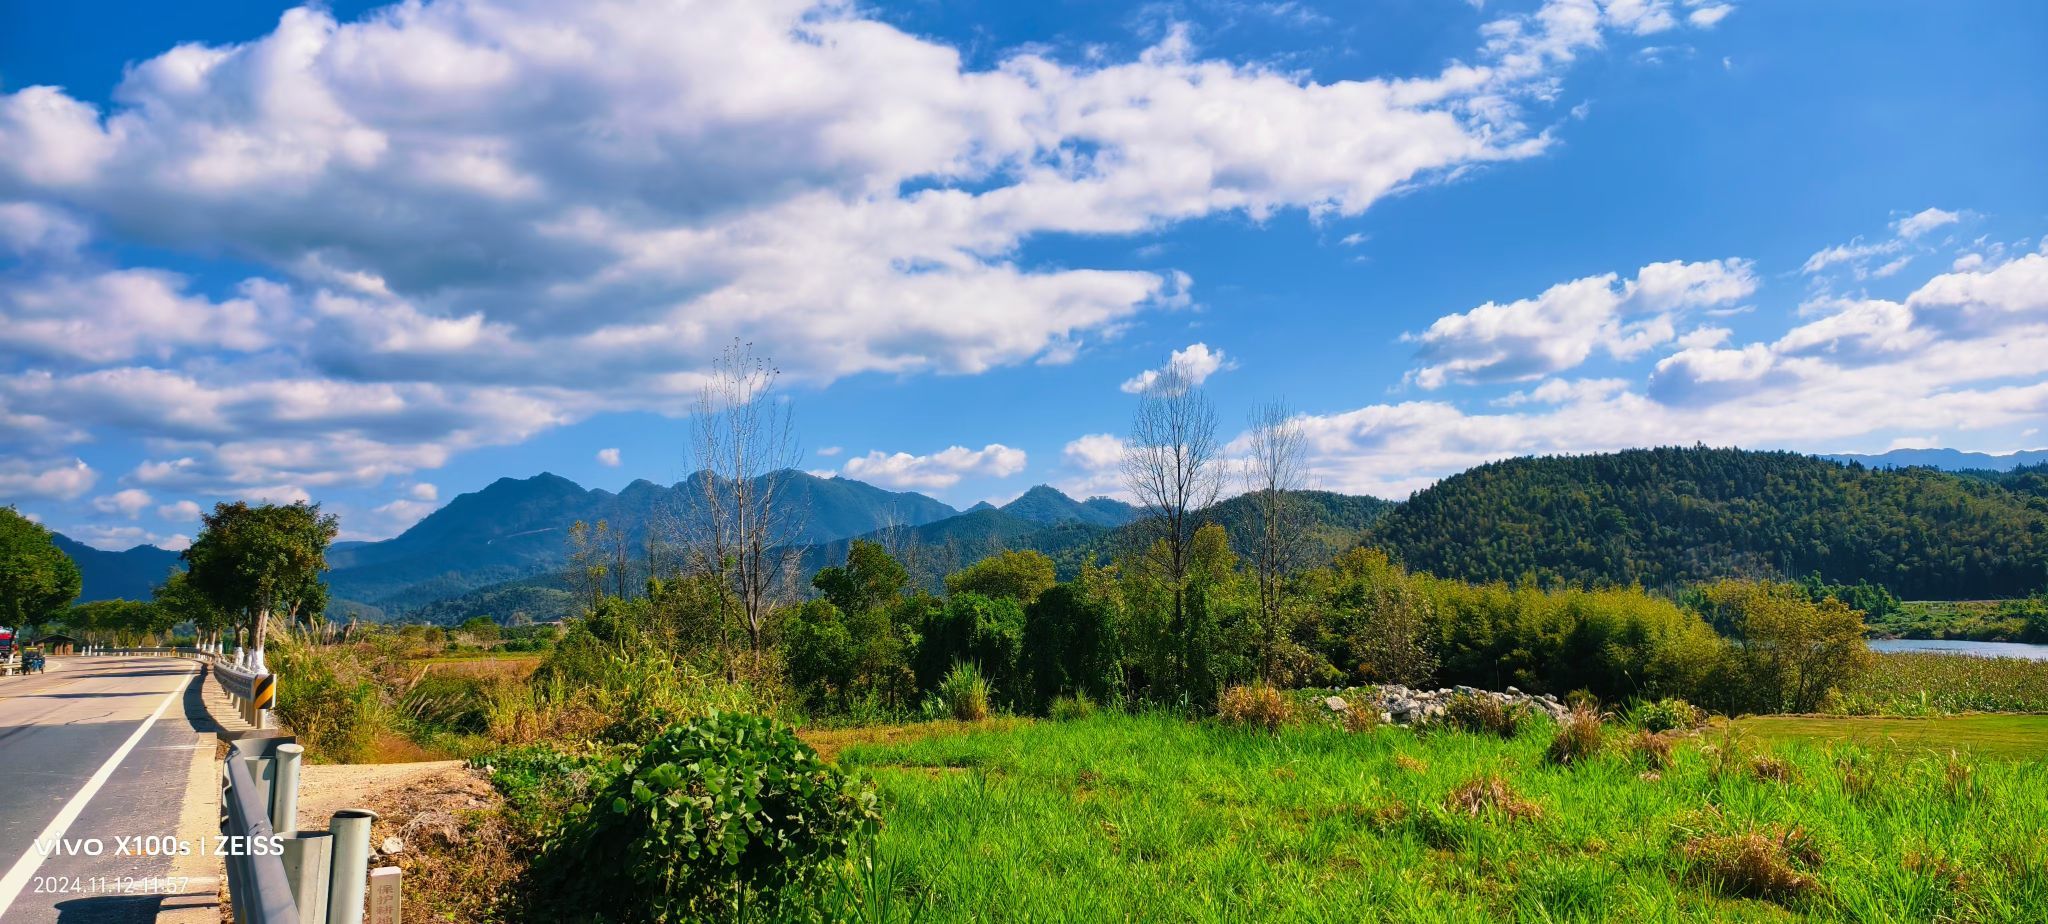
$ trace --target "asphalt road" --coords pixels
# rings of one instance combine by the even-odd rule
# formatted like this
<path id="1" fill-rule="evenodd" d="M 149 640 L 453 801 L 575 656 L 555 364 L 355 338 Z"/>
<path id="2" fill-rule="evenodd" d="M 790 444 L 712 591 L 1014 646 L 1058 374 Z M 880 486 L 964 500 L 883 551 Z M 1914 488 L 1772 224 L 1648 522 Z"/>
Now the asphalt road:
<path id="1" fill-rule="evenodd" d="M 52 657 L 47 673 L 25 677 L 0 677 L 0 878 L 0 924 L 153 921 L 160 903 L 148 880 L 169 875 L 174 858 L 136 850 L 121 856 L 119 838 L 176 838 L 195 748 L 211 748 L 213 725 L 204 707 L 195 662 L 178 658 Z M 38 851 L 37 841 L 68 820 L 62 839 L 75 850 Z M 100 853 L 88 854 L 96 838 Z"/>

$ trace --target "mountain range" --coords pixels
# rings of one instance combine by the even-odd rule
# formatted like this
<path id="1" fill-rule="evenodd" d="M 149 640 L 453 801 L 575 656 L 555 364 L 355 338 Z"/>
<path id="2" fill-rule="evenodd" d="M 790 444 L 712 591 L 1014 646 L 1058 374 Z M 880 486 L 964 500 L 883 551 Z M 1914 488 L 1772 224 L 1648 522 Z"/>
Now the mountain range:
<path id="1" fill-rule="evenodd" d="M 1867 466 L 1881 468 L 1927 467 L 1947 471 L 2008 471 L 2020 467 L 2048 463 L 2048 449 L 2018 451 L 2001 455 L 1941 448 L 1922 449 L 1897 449 L 1879 454 L 1828 454 L 1820 457 L 1839 462 L 1856 462 Z"/>
<path id="2" fill-rule="evenodd" d="M 2048 464 L 2024 464 L 2040 452 L 1993 457 L 1947 450 L 1911 450 L 1854 458 L 1676 448 L 1507 460 L 1448 477 L 1403 503 L 1327 492 L 1298 492 L 1303 528 L 1321 559 L 1363 542 L 1381 546 L 1413 567 L 1467 580 L 1537 580 L 1670 586 L 1728 574 L 1819 572 L 1831 580 L 1872 580 L 1907 596 L 1972 598 L 2031 592 L 2048 571 Z M 607 521 L 637 563 L 648 537 L 688 514 L 701 496 L 701 474 L 667 487 L 641 479 L 612 494 L 544 472 L 525 479 L 506 478 L 455 498 L 396 537 L 374 542 L 339 542 L 329 551 L 331 612 L 379 619 L 412 616 L 442 621 L 479 613 L 553 619 L 576 608 L 565 573 L 571 523 Z M 918 584 L 936 589 L 943 575 L 1000 549 L 1034 549 L 1053 557 L 1063 576 L 1132 547 L 1136 507 L 1106 497 L 1076 500 L 1047 485 L 1038 485 L 1001 507 L 981 502 L 963 512 L 928 496 L 791 470 L 768 476 L 804 519 L 796 534 L 806 571 L 841 561 L 854 538 L 877 540 L 904 558 Z M 57 543 L 80 564 L 85 600 L 145 597 L 179 561 L 177 553 L 149 546 L 106 552 L 60 536 Z M 1208 511 L 1234 535 L 1244 533 L 1251 502 L 1235 497 Z"/>

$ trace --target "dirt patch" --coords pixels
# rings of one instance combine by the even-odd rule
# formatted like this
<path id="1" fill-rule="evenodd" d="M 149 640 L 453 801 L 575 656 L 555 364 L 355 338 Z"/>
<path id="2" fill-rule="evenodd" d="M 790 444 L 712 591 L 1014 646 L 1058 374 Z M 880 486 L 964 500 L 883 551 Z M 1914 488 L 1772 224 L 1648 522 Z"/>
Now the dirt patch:
<path id="1" fill-rule="evenodd" d="M 404 919 L 465 922 L 497 919 L 494 913 L 521 871 L 530 852 L 501 816 L 502 798 L 481 774 L 454 760 L 403 764 L 310 766 L 303 771 L 299 806 L 301 823 L 310 828 L 322 828 L 333 812 L 345 808 L 366 808 L 378 814 L 372 828 L 373 868 L 395 865 L 404 870 Z"/>
<path id="2" fill-rule="evenodd" d="M 1002 732 L 1016 727 L 1030 720 L 1009 718 L 975 722 L 946 720 L 899 725 L 827 729 L 800 729 L 798 736 L 817 751 L 820 757 L 828 762 L 835 761 L 840 752 L 849 747 L 862 744 L 899 744 L 931 737 L 965 734 L 976 732 Z"/>

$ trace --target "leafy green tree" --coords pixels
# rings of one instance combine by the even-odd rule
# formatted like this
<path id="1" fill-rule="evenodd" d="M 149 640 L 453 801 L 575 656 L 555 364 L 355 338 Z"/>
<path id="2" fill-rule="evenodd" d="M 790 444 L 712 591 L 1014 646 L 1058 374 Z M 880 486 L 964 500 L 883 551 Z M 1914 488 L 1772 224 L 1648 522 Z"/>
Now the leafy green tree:
<path id="1" fill-rule="evenodd" d="M 1019 662 L 1025 621 L 1023 609 L 1014 598 L 991 598 L 972 592 L 950 596 L 941 607 L 927 611 L 913 665 L 920 690 L 934 690 L 955 663 L 975 663 L 1001 694 L 1014 701 L 1022 690 Z"/>
<path id="2" fill-rule="evenodd" d="M 233 615 L 219 607 L 193 584 L 188 573 L 181 569 L 171 570 L 165 582 L 153 588 L 153 604 L 171 626 L 190 623 L 199 637 L 204 640 L 214 640 L 232 627 Z"/>
<path id="3" fill-rule="evenodd" d="M 1034 702 L 1041 706 L 1062 695 L 1083 694 L 1101 702 L 1117 691 L 1119 651 L 1115 604 L 1080 581 L 1057 584 L 1045 590 L 1026 608 L 1022 650 Z"/>
<path id="4" fill-rule="evenodd" d="M 150 602 L 115 599 L 88 602 L 73 607 L 63 615 L 63 625 L 82 635 L 119 644 L 133 644 L 165 633 L 178 621 Z"/>
<path id="5" fill-rule="evenodd" d="M 1333 567 L 1335 580 L 1325 606 L 1341 614 L 1343 650 L 1349 655 L 1340 667 L 1360 682 L 1422 686 L 1434 682 L 1439 664 L 1435 634 L 1436 621 L 1433 604 L 1410 577 L 1378 550 L 1359 548 L 1340 557 Z"/>
<path id="6" fill-rule="evenodd" d="M 81 578 L 75 563 L 53 543 L 50 532 L 9 506 L 0 509 L 0 617 L 10 626 L 33 632 L 50 622 L 81 592 Z"/>
<path id="7" fill-rule="evenodd" d="M 319 505 L 301 502 L 288 505 L 235 503 L 220 503 L 206 516 L 200 534 L 183 556 L 189 567 L 189 581 L 220 609 L 243 615 L 249 628 L 254 665 L 262 670 L 267 626 L 274 615 L 289 621 L 299 612 L 324 610 L 327 597 L 321 574 L 326 570 L 325 551 L 339 530 L 335 516 L 321 513 Z"/>
<path id="8" fill-rule="evenodd" d="M 489 615 L 477 615 L 460 624 L 459 629 L 473 638 L 481 642 L 493 642 L 499 639 L 500 631 L 496 622 Z"/>
<path id="9" fill-rule="evenodd" d="M 949 594 L 973 593 L 992 598 L 1009 598 L 1028 606 L 1056 583 L 1055 562 L 1043 553 L 1034 549 L 998 552 L 946 577 L 945 586 Z"/>
<path id="10" fill-rule="evenodd" d="M 1809 712 L 1818 708 L 1829 691 L 1847 685 L 1875 662 L 1864 640 L 1862 615 L 1834 597 L 1815 602 L 1799 585 L 1765 581 L 1723 580 L 1701 589 L 1704 603 L 1714 614 L 1710 621 L 1728 627 L 1730 674 L 1724 690 L 1736 707 L 1776 712 Z"/>
<path id="11" fill-rule="evenodd" d="M 850 544 L 846 565 L 824 568 L 813 577 L 812 584 L 843 613 L 860 613 L 896 602 L 909 582 L 907 570 L 892 557 L 880 543 L 867 540 L 855 540 Z"/>

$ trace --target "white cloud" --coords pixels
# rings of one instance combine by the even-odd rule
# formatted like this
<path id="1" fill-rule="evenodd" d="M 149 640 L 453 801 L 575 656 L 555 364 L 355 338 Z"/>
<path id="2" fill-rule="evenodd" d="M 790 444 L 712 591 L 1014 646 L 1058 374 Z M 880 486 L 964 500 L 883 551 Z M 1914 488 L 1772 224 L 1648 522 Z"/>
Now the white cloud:
<path id="1" fill-rule="evenodd" d="M 1624 360 L 1676 338 L 1676 322 L 1689 310 L 1729 304 L 1754 293 L 1757 283 L 1750 261 L 1731 259 L 1690 263 L 1675 261 L 1646 265 L 1631 280 L 1609 273 L 1555 285 L 1536 297 L 1503 304 L 1490 302 L 1463 313 L 1440 317 L 1426 331 L 1403 338 L 1418 343 L 1422 365 L 1411 374 L 1413 382 L 1428 390 L 1453 382 L 1532 380 L 1576 367 L 1599 349 Z"/>
<path id="2" fill-rule="evenodd" d="M 596 454 L 596 460 L 602 465 L 609 467 L 617 467 L 621 465 L 620 448 L 613 447 L 600 449 Z"/>
<path id="3" fill-rule="evenodd" d="M 9 252 L 18 256 L 69 256 L 85 243 L 89 235 L 83 224 L 65 211 L 32 202 L 0 202 L 0 252 Z"/>
<path id="4" fill-rule="evenodd" d="M 1472 465 L 1517 455 L 1604 451 L 1643 446 L 1707 444 L 1797 448 L 1854 441 L 1873 446 L 1930 432 L 1966 438 L 2048 418 L 2048 376 L 2039 359 L 2048 353 L 2048 255 L 2030 254 L 1983 271 L 1943 274 L 1929 279 L 1903 301 L 1864 298 L 1809 302 L 1801 320 L 1774 341 L 1734 344 L 1727 335 L 1704 338 L 1658 361 L 1645 379 L 1552 380 L 1497 402 L 1509 413 L 1471 413 L 1445 401 L 1412 401 L 1304 417 L 1316 477 L 1330 488 L 1399 497 Z"/>
<path id="5" fill-rule="evenodd" d="M 46 86 L 0 94 L 0 239 L 39 255 L 20 277 L 0 284 L 0 351 L 40 371 L 0 376 L 0 403 L 22 417 L 20 394 L 45 393 L 67 408 L 46 418 L 180 445 L 149 465 L 192 459 L 206 489 L 300 488 L 405 473 L 474 446 L 518 441 L 543 428 L 615 409 L 674 413 L 696 389 L 707 355 L 734 336 L 765 343 L 793 382 L 816 384 L 859 373 L 974 372 L 1025 362 L 1063 362 L 1144 312 L 1188 304 L 1190 280 L 1182 272 L 1047 266 L 1023 258 L 1026 241 L 1044 234 L 1134 235 L 1221 213 L 1345 215 L 1477 165 L 1538 155 L 1553 142 L 1523 122 L 1522 103 L 1551 96 L 1562 69 L 1613 31 L 1645 33 L 1681 27 L 1668 0 L 1559 0 L 1488 23 L 1468 58 L 1421 77 L 1335 81 L 1202 55 L 1179 29 L 1132 59 L 1066 63 L 1035 47 L 967 60 L 958 48 L 902 31 L 852 3 L 775 0 L 570 4 L 437 0 L 389 6 L 349 23 L 314 5 L 286 12 L 271 33 L 239 45 L 183 45 L 131 65 L 105 110 Z M 266 270 L 223 298 L 161 269 L 85 265 L 74 253 L 89 226 L 121 242 L 231 258 Z M 330 465 L 302 453 L 286 464 L 249 463 L 307 441 L 342 450 Z"/>
<path id="6" fill-rule="evenodd" d="M 1688 13 L 1687 19 L 1693 26 L 1701 28 L 1710 28 L 1716 25 L 1735 10 L 1731 4 L 1719 3 L 1698 5 Z"/>
<path id="7" fill-rule="evenodd" d="M 432 483 L 418 482 L 410 487 L 408 493 L 412 499 L 422 501 L 436 501 L 438 497 L 438 487 Z"/>
<path id="8" fill-rule="evenodd" d="M 1112 433 L 1085 434 L 1066 443 L 1062 452 L 1065 473 L 1053 482 L 1054 486 L 1071 496 L 1080 497 L 1098 496 L 1127 497 L 1128 491 L 1122 473 L 1122 462 L 1126 448 L 1126 441 Z"/>
<path id="9" fill-rule="evenodd" d="M 1895 222 L 1893 227 L 1901 238 L 1910 239 L 1917 238 L 1931 230 L 1958 222 L 1962 217 L 1961 213 L 1934 208 L 1929 208 L 1920 212 Z"/>
<path id="10" fill-rule="evenodd" d="M 1817 273 L 1837 264 L 1852 263 L 1876 256 L 1897 253 L 1904 245 L 1902 241 L 1895 239 L 1865 245 L 1859 238 L 1847 244 L 1832 246 L 1815 253 L 1802 265 L 1802 272 L 1809 274 Z"/>
<path id="11" fill-rule="evenodd" d="M 186 499 L 157 507 L 157 515 L 162 519 L 175 522 L 189 522 L 199 519 L 203 511 L 199 504 L 191 500 Z"/>
<path id="12" fill-rule="evenodd" d="M 843 453 L 843 447 L 834 445 L 821 448 L 816 450 L 816 454 L 821 457 L 829 458 L 838 456 Z"/>
<path id="13" fill-rule="evenodd" d="M 28 459 L 0 456 L 0 499 L 29 498 L 69 500 L 89 490 L 97 480 L 97 473 L 82 460 L 40 462 Z"/>
<path id="14" fill-rule="evenodd" d="M 142 512 L 155 501 L 146 491 L 131 488 L 92 499 L 92 507 L 99 512 L 122 515 L 132 520 L 138 518 Z"/>
<path id="15" fill-rule="evenodd" d="M 1143 394 L 1168 369 L 1178 369 L 1183 382 L 1190 386 L 1199 386 L 1216 372 L 1235 368 L 1236 364 L 1220 350 L 1213 350 L 1204 343 L 1198 342 L 1180 350 L 1173 351 L 1165 365 L 1158 369 L 1148 369 L 1122 383 L 1119 389 L 1128 394 Z"/>
<path id="16" fill-rule="evenodd" d="M 916 490 L 937 490 L 952 486 L 968 475 L 1006 477 L 1025 469 L 1028 455 L 1022 450 L 991 443 L 978 451 L 957 445 L 929 455 L 914 455 L 902 452 L 887 454 L 877 451 L 849 459 L 843 468 L 846 476 L 890 488 Z"/>

